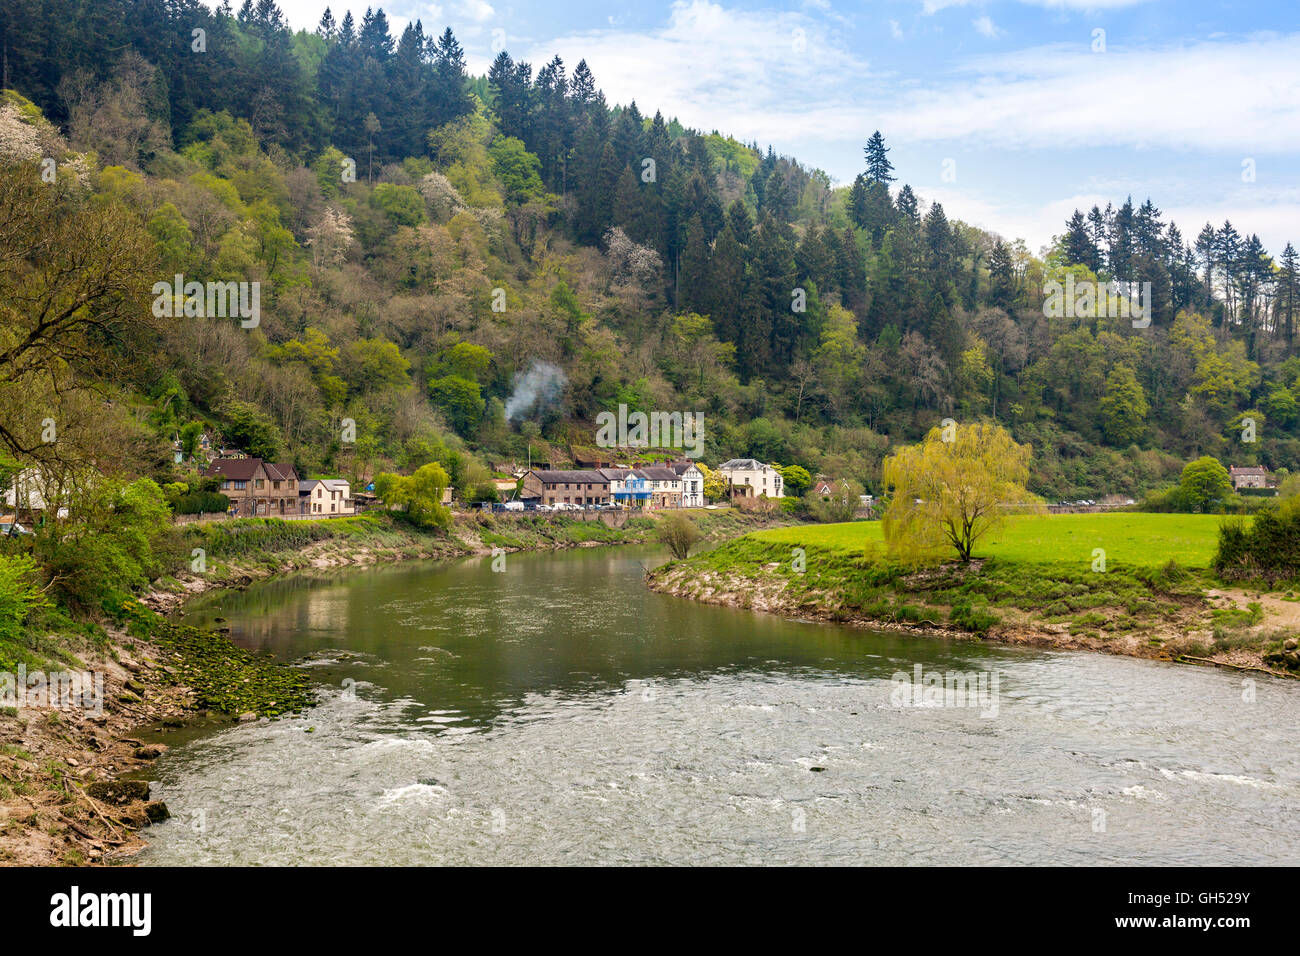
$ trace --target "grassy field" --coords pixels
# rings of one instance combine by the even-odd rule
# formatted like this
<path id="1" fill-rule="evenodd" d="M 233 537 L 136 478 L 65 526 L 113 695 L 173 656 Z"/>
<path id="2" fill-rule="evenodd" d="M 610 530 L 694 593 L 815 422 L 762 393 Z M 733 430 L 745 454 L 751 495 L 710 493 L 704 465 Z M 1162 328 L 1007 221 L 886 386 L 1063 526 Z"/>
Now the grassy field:
<path id="1" fill-rule="evenodd" d="M 1094 548 L 1104 549 L 1107 563 L 1134 567 L 1158 567 L 1173 559 L 1186 568 L 1207 568 L 1215 553 L 1220 516 L 1206 515 L 1113 513 L 1054 515 L 1012 518 L 996 540 L 989 540 L 976 549 L 976 557 L 992 557 L 1020 563 L 1063 564 L 1078 562 L 1091 566 Z M 862 553 L 865 548 L 883 549 L 883 535 L 880 521 L 778 528 L 754 533 L 752 537 L 761 541 L 845 552 Z"/>

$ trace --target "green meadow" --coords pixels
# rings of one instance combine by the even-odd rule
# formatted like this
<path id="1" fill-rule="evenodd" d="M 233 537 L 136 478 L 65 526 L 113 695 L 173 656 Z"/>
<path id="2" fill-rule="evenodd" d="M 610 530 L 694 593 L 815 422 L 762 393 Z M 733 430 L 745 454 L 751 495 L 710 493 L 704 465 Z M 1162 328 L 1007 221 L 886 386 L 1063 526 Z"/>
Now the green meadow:
<path id="1" fill-rule="evenodd" d="M 1022 516 L 1010 519 L 997 536 L 986 539 L 976 548 L 975 557 L 991 557 L 1019 563 L 1058 564 L 1082 562 L 1091 566 L 1096 548 L 1104 549 L 1107 563 L 1131 567 L 1159 567 L 1172 560 L 1186 568 L 1207 568 L 1214 557 L 1221 516 L 1210 515 L 1117 513 Z M 883 551 L 884 543 L 880 521 L 787 527 L 757 532 L 748 537 L 761 541 L 843 552 Z"/>

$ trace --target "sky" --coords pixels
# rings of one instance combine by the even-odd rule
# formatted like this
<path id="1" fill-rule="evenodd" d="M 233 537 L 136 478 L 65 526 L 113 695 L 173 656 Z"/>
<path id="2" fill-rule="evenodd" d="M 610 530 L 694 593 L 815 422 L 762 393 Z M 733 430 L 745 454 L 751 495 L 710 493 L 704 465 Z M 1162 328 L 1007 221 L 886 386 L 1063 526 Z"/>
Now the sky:
<path id="1" fill-rule="evenodd" d="M 948 215 L 1011 238 L 1023 238 L 1036 253 L 1056 235 L 1073 209 L 1150 197 L 1191 241 L 1206 221 L 1230 219 L 1242 234 L 1257 233 L 1271 253 L 1300 238 L 1300 0 L 806 0 L 776 4 L 755 0 L 683 0 L 616 4 L 571 0 L 562 3 L 515 0 L 393 0 L 383 5 L 396 33 L 410 20 L 420 19 L 427 34 L 450 26 L 465 49 L 470 72 L 483 73 L 500 48 L 538 68 L 558 53 L 570 70 L 584 57 L 610 103 L 636 102 L 641 111 L 772 148 L 847 184 L 863 168 L 862 147 L 873 130 L 882 130 L 901 184 L 908 182 L 924 201 L 941 201 Z M 314 27 L 327 0 L 280 0 L 293 27 Z M 334 2 L 336 20 L 347 6 Z"/>

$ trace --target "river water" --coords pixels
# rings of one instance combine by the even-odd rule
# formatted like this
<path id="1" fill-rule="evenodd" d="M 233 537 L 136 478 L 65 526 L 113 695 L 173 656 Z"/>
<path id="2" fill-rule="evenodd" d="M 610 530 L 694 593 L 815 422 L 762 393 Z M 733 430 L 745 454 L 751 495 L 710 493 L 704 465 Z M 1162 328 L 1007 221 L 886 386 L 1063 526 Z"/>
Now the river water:
<path id="1" fill-rule="evenodd" d="M 188 613 L 195 623 L 225 617 L 236 642 L 304 665 L 321 681 L 322 704 L 302 717 L 172 736 L 153 788 L 174 818 L 150 829 L 143 864 L 1104 864 L 1295 864 L 1300 860 L 1300 685 L 1271 678 L 1094 654 L 1042 651 L 895 635 L 708 606 L 647 591 L 642 568 L 664 559 L 658 549 L 638 547 L 508 556 L 503 572 L 478 559 L 296 576 L 202 599 Z M 935 675 L 950 678 L 948 695 L 910 691 Z"/>

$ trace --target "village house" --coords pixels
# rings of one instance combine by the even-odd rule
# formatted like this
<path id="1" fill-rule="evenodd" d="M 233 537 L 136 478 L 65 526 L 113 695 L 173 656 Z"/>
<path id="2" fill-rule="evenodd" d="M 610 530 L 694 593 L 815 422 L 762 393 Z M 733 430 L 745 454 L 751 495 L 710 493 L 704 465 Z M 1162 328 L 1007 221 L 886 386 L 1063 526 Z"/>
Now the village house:
<path id="1" fill-rule="evenodd" d="M 299 514 L 299 483 L 297 474 L 292 465 L 266 462 L 258 458 L 223 458 L 213 461 L 204 472 L 204 476 L 220 478 L 219 491 L 230 499 L 230 512 L 240 517 L 271 516 L 280 517 Z"/>
<path id="2" fill-rule="evenodd" d="M 668 465 L 681 480 L 681 506 L 685 508 L 698 508 L 704 506 L 704 475 L 695 462 L 687 460 L 673 463 Z"/>
<path id="3" fill-rule="evenodd" d="M 670 508 L 680 508 L 682 504 L 682 484 L 680 476 L 670 467 L 659 465 L 635 469 L 637 476 L 645 480 L 648 485 L 650 506 L 655 509 Z"/>
<path id="4" fill-rule="evenodd" d="M 732 459 L 719 466 L 717 470 L 727 480 L 732 497 L 752 497 L 783 498 L 782 478 L 775 468 L 752 459 Z"/>
<path id="5" fill-rule="evenodd" d="M 612 503 L 627 508 L 647 508 L 650 501 L 650 488 L 648 480 L 629 467 L 600 468 L 601 473 L 610 481 L 610 496 Z"/>
<path id="6" fill-rule="evenodd" d="M 1235 491 L 1244 488 L 1254 488 L 1263 489 L 1273 486 L 1267 469 L 1262 466 L 1231 466 L 1228 471 Z"/>
<path id="7" fill-rule="evenodd" d="M 349 482 L 343 479 L 305 479 L 300 484 L 299 493 L 300 513 L 315 516 L 356 514 L 355 503 L 351 495 Z"/>
<path id="8" fill-rule="evenodd" d="M 595 506 L 608 504 L 610 500 L 610 479 L 599 470 L 543 470 L 533 469 L 528 472 L 524 479 L 521 497 L 524 501 L 533 501 L 543 505 L 570 504 L 581 506 Z"/>
<path id="9" fill-rule="evenodd" d="M 810 490 L 813 495 L 819 497 L 828 497 L 834 494 L 835 487 L 834 482 L 830 479 L 820 476 L 813 484 Z"/>

